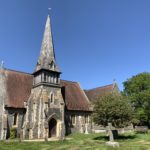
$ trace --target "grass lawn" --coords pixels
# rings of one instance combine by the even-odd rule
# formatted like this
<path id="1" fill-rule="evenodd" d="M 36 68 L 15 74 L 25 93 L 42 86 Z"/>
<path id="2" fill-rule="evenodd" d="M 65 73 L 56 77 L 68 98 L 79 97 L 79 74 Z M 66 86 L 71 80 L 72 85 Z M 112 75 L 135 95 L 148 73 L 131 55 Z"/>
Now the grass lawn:
<path id="1" fill-rule="evenodd" d="M 67 137 L 72 139 L 70 140 L 59 141 L 51 142 L 23 142 L 19 143 L 18 141 L 6 141 L 0 142 L 0 150 L 111 150 L 112 148 L 107 147 L 105 144 L 105 142 L 109 140 L 108 139 L 104 134 L 89 134 L 87 135 L 81 134 L 77 133 L 79 134 L 73 134 Z M 131 133 L 129 134 L 121 135 L 118 141 L 120 144 L 120 148 L 116 149 L 119 150 L 150 150 L 150 133 L 148 134 L 139 134 Z"/>

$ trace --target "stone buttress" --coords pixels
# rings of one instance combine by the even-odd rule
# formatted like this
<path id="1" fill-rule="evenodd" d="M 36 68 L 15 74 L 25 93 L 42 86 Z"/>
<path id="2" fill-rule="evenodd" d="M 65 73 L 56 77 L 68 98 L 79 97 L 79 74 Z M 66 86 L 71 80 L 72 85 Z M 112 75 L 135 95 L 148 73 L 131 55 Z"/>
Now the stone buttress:
<path id="1" fill-rule="evenodd" d="M 0 140 L 6 139 L 7 129 L 7 114 L 5 112 L 5 102 L 7 99 L 7 92 L 6 81 L 6 77 L 5 70 L 4 68 L 0 68 Z"/>

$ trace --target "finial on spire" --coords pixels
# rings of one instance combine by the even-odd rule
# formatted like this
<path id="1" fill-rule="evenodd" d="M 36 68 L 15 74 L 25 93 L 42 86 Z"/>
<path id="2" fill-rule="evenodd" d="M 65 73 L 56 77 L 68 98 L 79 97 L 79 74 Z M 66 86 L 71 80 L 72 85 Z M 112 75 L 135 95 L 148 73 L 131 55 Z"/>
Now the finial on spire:
<path id="1" fill-rule="evenodd" d="M 47 14 L 51 14 L 50 13 L 52 9 L 53 8 L 48 8 L 49 13 Z"/>

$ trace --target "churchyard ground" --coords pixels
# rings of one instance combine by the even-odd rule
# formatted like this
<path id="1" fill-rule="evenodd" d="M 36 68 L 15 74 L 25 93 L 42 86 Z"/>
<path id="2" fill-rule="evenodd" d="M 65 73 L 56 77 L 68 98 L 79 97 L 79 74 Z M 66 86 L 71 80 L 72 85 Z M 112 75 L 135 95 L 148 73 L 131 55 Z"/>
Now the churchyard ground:
<path id="1" fill-rule="evenodd" d="M 112 148 L 110 148 L 105 145 L 106 141 L 108 141 L 108 137 L 104 134 L 90 134 L 86 135 L 77 133 L 79 134 L 73 134 L 69 136 L 67 136 L 67 140 L 62 141 L 40 142 L 19 142 L 19 140 L 12 140 L 4 141 L 0 142 L 0 150 L 112 150 Z M 150 150 L 150 133 L 146 134 L 139 134 L 133 133 L 130 133 L 126 134 L 120 135 L 118 141 L 120 145 L 120 148 L 117 148 L 117 150 Z"/>

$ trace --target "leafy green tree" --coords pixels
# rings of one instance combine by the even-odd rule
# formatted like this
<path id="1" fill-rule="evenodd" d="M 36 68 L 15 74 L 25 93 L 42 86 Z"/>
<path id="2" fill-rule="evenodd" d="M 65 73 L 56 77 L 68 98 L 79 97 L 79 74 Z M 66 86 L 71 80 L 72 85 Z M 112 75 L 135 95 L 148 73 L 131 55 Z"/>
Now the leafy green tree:
<path id="1" fill-rule="evenodd" d="M 120 94 L 109 94 L 102 97 L 99 97 L 96 102 L 95 101 L 94 108 L 93 119 L 96 124 L 106 126 L 109 124 L 107 123 L 113 123 L 111 124 L 115 127 L 123 127 L 131 124 L 131 121 L 133 117 L 133 114 L 131 106 L 127 98 L 128 97 L 123 96 Z"/>
<path id="2" fill-rule="evenodd" d="M 146 73 L 141 73 L 135 76 L 134 76 L 123 83 L 124 87 L 124 89 L 123 93 L 127 96 L 128 96 L 131 101 L 132 105 L 133 109 L 134 107 L 135 118 L 136 124 L 141 125 L 150 125 L 150 73 L 148 73 L 144 72 Z"/>

